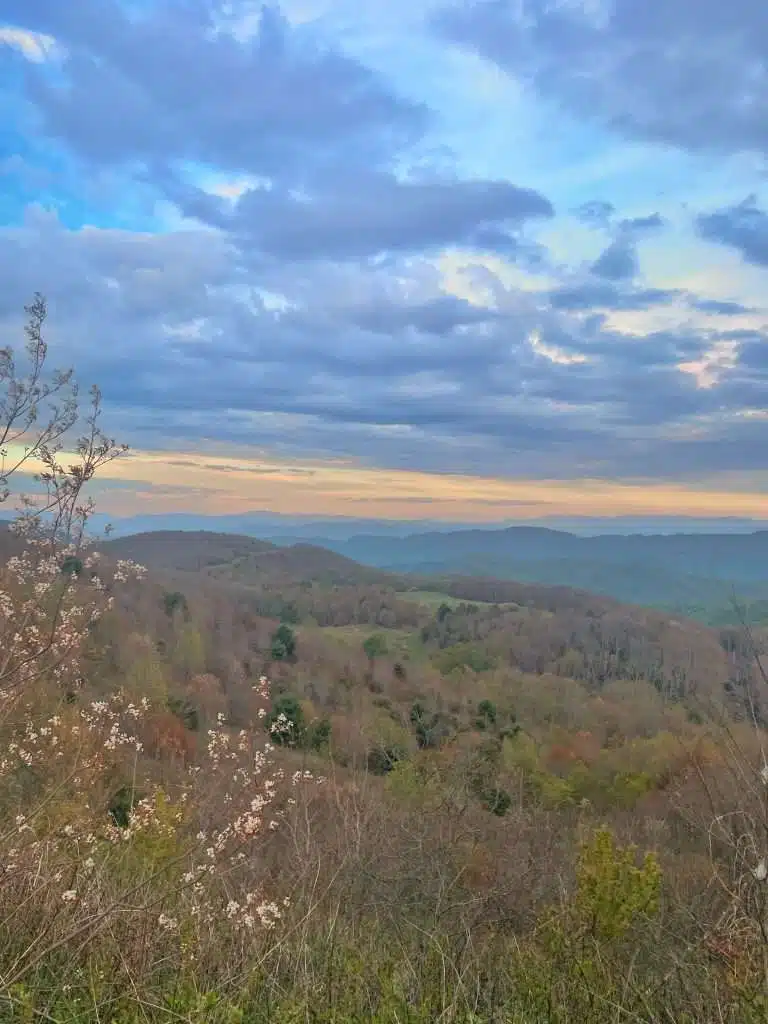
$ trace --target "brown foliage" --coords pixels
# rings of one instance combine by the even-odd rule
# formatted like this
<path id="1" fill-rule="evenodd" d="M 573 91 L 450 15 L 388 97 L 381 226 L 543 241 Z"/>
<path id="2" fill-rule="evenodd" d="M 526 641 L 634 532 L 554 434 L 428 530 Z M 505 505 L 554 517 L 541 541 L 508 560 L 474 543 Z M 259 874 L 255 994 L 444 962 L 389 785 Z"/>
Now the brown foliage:
<path id="1" fill-rule="evenodd" d="M 170 712 L 157 711 L 149 715 L 145 725 L 144 740 L 146 749 L 149 755 L 161 761 L 178 762 L 185 766 L 193 760 L 196 749 L 196 735 L 186 728 L 178 717 Z"/>

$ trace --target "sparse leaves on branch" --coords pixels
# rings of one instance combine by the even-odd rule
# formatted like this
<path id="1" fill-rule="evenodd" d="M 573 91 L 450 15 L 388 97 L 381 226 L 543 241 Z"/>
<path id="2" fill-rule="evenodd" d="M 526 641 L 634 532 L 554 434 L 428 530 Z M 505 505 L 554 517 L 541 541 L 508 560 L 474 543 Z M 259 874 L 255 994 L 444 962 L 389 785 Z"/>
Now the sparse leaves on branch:
<path id="1" fill-rule="evenodd" d="M 38 463 L 39 494 L 25 499 L 11 536 L 15 550 L 0 568 L 0 809 L 0 845 L 0 1000 L 60 950 L 83 950 L 98 937 L 118 946 L 131 929 L 144 940 L 153 935 L 151 956 L 157 964 L 181 966 L 218 949 L 223 930 L 231 943 L 245 944 L 247 935 L 275 926 L 282 909 L 263 893 L 253 871 L 255 842 L 276 827 L 282 812 L 273 807 L 281 785 L 289 793 L 313 778 L 309 772 L 296 772 L 288 779 L 271 762 L 272 745 L 253 731 L 235 732 L 220 713 L 194 763 L 185 763 L 172 793 L 160 787 L 152 770 L 153 748 L 158 758 L 174 753 L 159 726 L 170 718 L 182 732 L 199 728 L 197 713 L 187 699 L 170 703 L 170 711 L 154 708 L 149 698 L 132 699 L 115 680 L 112 694 L 76 696 L 82 680 L 84 643 L 93 625 L 112 607 L 114 589 L 145 572 L 132 561 L 119 560 L 107 570 L 85 535 L 93 506 L 85 488 L 104 465 L 126 451 L 100 429 L 101 395 L 94 387 L 83 433 L 66 456 L 67 440 L 78 421 L 77 388 L 70 371 L 45 375 L 47 348 L 41 332 L 46 316 L 45 301 L 38 295 L 27 309 L 27 370 L 20 372 L 11 349 L 0 352 L 0 437 L 3 441 L 2 502 L 10 499 L 13 475 Z M 180 630 L 186 661 L 195 661 L 199 636 L 185 623 Z M 262 676 L 254 689 L 261 704 L 270 703 L 269 680 Z M 171 595 L 169 614 L 187 607 L 182 595 Z M 292 654 L 293 633 L 285 626 L 285 648 Z"/>
<path id="2" fill-rule="evenodd" d="M 94 385 L 90 390 L 90 407 L 83 420 L 83 433 L 73 440 L 73 458 L 65 454 L 67 440 L 79 420 L 78 387 L 72 370 L 49 370 L 47 366 L 48 346 L 42 334 L 48 311 L 44 298 L 38 293 L 27 307 L 25 365 L 20 366 L 11 347 L 0 349 L 0 503 L 8 501 L 12 493 L 11 477 L 35 464 L 41 467 L 32 477 L 41 487 L 34 496 L 19 495 L 24 509 L 16 529 L 28 534 L 35 530 L 39 538 L 41 532 L 53 543 L 82 544 L 86 525 L 93 510 L 92 500 L 84 494 L 84 489 L 101 467 L 126 452 L 129 447 L 107 436 L 101 428 L 101 391 Z"/>
<path id="3" fill-rule="evenodd" d="M 0 502 L 6 502 L 12 494 L 14 476 L 41 464 L 33 479 L 40 487 L 34 496 L 20 496 L 22 508 L 11 528 L 17 550 L 0 570 L 0 692 L 6 696 L 45 677 L 70 687 L 79 685 L 80 652 L 88 631 L 111 605 L 110 584 L 99 571 L 98 553 L 86 551 L 86 527 L 94 505 L 84 490 L 101 467 L 128 449 L 105 435 L 99 425 L 102 398 L 97 387 L 91 388 L 91 406 L 85 417 L 83 434 L 73 442 L 74 456 L 64 456 L 68 434 L 75 429 L 78 419 L 77 386 L 71 370 L 47 372 L 48 349 L 42 333 L 47 314 L 44 298 L 38 294 L 26 309 L 26 366 L 20 369 L 14 351 L 7 346 L 0 353 L 0 445 L 2 449 L 2 471 L 0 475 Z M 143 571 L 129 562 L 118 562 L 111 583 L 120 582 Z"/>

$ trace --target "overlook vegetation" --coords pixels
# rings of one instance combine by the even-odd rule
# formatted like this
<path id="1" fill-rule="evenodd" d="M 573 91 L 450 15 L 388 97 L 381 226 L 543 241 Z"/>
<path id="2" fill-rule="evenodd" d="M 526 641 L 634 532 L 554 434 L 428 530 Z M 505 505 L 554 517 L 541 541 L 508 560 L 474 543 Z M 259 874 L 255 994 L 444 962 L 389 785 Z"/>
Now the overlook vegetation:
<path id="1" fill-rule="evenodd" d="M 765 759 L 767 690 L 760 630 L 738 621 L 718 628 L 577 590 L 483 576 L 433 577 L 374 569 L 313 545 L 282 548 L 243 537 L 202 533 L 146 534 L 89 544 L 85 486 L 122 448 L 100 433 L 98 392 L 73 466 L 61 465 L 57 447 L 78 422 L 68 375 L 45 376 L 44 303 L 31 306 L 26 371 L 1 363 L 6 439 L 38 431 L 25 456 L 42 462 L 37 498 L 3 539 L 0 597 L 0 1021 L 138 1022 L 399 1022 L 607 1024 L 618 1021 L 755 1024 L 768 1018 L 768 767 Z M 8 500 L 19 477 L 8 471 Z"/>

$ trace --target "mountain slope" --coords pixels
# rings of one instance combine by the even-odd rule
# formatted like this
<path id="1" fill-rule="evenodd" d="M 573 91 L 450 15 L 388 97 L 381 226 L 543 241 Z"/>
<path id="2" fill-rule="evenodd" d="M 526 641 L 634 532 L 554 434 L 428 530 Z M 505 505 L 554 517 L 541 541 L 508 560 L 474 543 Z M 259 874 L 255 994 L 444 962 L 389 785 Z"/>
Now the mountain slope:
<path id="1" fill-rule="evenodd" d="M 358 585 L 394 585 L 400 581 L 387 573 L 361 564 L 345 556 L 321 547 L 307 544 L 296 544 L 286 548 L 276 548 L 247 554 L 234 560 L 228 565 L 216 566 L 211 569 L 212 575 L 242 583 L 267 578 L 275 582 L 314 582 L 325 586 Z"/>
<path id="2" fill-rule="evenodd" d="M 279 550 L 269 543 L 240 535 L 202 531 L 189 532 L 173 531 L 152 531 L 114 539 L 98 544 L 98 548 L 110 557 L 130 559 L 155 570 L 170 570 L 201 571 L 236 560 Z"/>
<path id="3" fill-rule="evenodd" d="M 345 556 L 327 549 L 305 544 L 296 544 L 286 548 L 244 536 L 202 531 L 158 531 L 138 534 L 108 541 L 98 546 L 111 558 L 130 558 L 153 570 L 170 570 L 205 573 L 218 579 L 245 584 L 267 580 L 274 582 L 290 582 L 313 581 L 329 585 L 352 584 L 386 584 L 395 580 L 386 573 L 360 564 Z"/>

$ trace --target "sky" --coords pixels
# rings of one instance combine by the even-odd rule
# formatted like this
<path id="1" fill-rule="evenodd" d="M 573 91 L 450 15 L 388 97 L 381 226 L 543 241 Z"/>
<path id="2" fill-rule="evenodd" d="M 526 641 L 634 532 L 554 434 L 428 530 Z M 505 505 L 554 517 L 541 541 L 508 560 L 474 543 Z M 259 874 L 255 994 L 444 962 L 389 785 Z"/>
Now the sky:
<path id="1" fill-rule="evenodd" d="M 240 0 L 0 0 L 0 344 L 20 345 L 25 305 L 37 290 L 47 296 L 51 364 L 74 367 L 82 384 L 100 384 L 108 430 L 131 446 L 131 457 L 106 469 L 96 499 L 105 512 L 287 513 L 492 521 L 560 515 L 768 516 L 768 6 L 761 0 L 467 0 L 286 0 L 279 6 Z"/>

